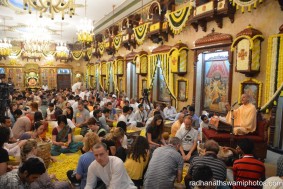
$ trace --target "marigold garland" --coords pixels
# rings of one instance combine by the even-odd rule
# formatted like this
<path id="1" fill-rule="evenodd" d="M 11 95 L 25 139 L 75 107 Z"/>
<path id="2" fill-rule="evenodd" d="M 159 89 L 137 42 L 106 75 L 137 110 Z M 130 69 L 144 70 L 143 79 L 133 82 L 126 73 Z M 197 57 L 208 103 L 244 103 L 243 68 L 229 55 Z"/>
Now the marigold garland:
<path id="1" fill-rule="evenodd" d="M 233 2 L 233 6 L 236 6 L 237 10 L 241 7 L 241 12 L 243 13 L 245 12 L 245 8 L 247 8 L 249 13 L 250 11 L 251 13 L 252 6 L 255 10 L 257 7 L 257 3 L 261 3 L 264 1 L 262 0 L 230 0 L 230 2 Z"/>
<path id="2" fill-rule="evenodd" d="M 148 29 L 149 23 L 144 23 L 146 24 L 143 24 L 134 28 L 134 34 L 136 41 L 139 45 L 141 45 L 145 39 L 146 35 L 148 31 Z"/>
<path id="3" fill-rule="evenodd" d="M 190 15 L 191 6 L 189 5 L 180 9 L 170 13 L 166 13 L 166 15 L 165 15 L 168 21 L 169 26 L 172 31 L 174 34 L 178 34 L 182 32 L 182 30 L 185 26 L 187 20 Z"/>
<path id="4" fill-rule="evenodd" d="M 119 49 L 121 45 L 122 40 L 122 36 L 120 35 L 118 35 L 114 37 L 113 40 L 114 47 L 116 50 L 120 50 Z"/>
<path id="5" fill-rule="evenodd" d="M 83 54 L 83 52 L 81 51 L 72 51 L 71 54 L 75 61 L 76 60 L 80 60 L 82 58 Z"/>
<path id="6" fill-rule="evenodd" d="M 265 102 L 268 102 L 275 92 L 281 85 L 283 81 L 283 34 L 277 34 L 279 35 L 274 35 L 269 37 L 268 42 L 267 57 L 266 72 L 265 93 Z M 276 77 L 275 79 L 276 75 L 277 73 L 277 79 Z M 276 74 L 276 70 L 278 71 Z"/>
<path id="7" fill-rule="evenodd" d="M 105 50 L 104 43 L 98 43 L 98 49 L 100 54 L 103 55 L 103 54 Z"/>

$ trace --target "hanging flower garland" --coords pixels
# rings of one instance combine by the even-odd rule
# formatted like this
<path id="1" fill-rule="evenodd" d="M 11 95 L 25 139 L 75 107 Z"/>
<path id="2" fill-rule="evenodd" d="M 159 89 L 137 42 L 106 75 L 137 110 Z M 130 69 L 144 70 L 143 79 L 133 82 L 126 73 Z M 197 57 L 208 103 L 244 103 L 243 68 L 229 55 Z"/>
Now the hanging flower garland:
<path id="1" fill-rule="evenodd" d="M 90 60 L 92 56 L 92 54 L 93 49 L 92 48 L 88 48 L 86 52 L 86 55 Z"/>
<path id="2" fill-rule="evenodd" d="M 275 92 L 281 85 L 283 81 L 283 35 L 281 34 L 277 34 L 279 35 L 274 35 L 269 37 L 268 41 L 267 58 L 266 72 L 265 93 L 265 102 L 268 102 Z"/>
<path id="3" fill-rule="evenodd" d="M 145 23 L 145 24 L 138 26 L 134 28 L 134 32 L 135 38 L 138 44 L 141 45 L 143 42 L 145 38 L 148 31 L 148 29 L 149 23 Z"/>
<path id="4" fill-rule="evenodd" d="M 233 6 L 237 5 L 236 6 L 236 7 L 238 10 L 241 6 L 241 12 L 243 13 L 245 12 L 245 8 L 247 8 L 250 13 L 251 11 L 252 6 L 254 8 L 258 7 L 257 6 L 257 3 L 261 3 L 264 1 L 262 0 L 231 0 L 229 1 L 233 2 Z"/>
<path id="5" fill-rule="evenodd" d="M 114 37 L 113 40 L 114 47 L 116 50 L 120 50 L 119 49 L 121 45 L 122 40 L 122 36 L 120 35 L 118 35 Z"/>
<path id="6" fill-rule="evenodd" d="M 17 58 L 21 55 L 22 51 L 22 49 L 17 47 L 16 48 L 12 48 L 12 50 L 10 54 L 12 56 L 16 58 Z"/>
<path id="7" fill-rule="evenodd" d="M 165 15 L 168 21 L 169 25 L 169 26 L 174 34 L 179 34 L 185 26 L 186 22 L 187 21 L 191 11 L 191 7 L 190 5 L 176 11 L 170 13 L 166 13 L 166 15 Z"/>
<path id="8" fill-rule="evenodd" d="M 103 55 L 103 54 L 105 50 L 104 43 L 98 43 L 98 50 L 101 55 Z"/>
<path id="9" fill-rule="evenodd" d="M 81 51 L 72 51 L 71 54 L 75 61 L 76 59 L 77 61 L 81 59 L 83 55 L 83 52 Z"/>
<path id="10" fill-rule="evenodd" d="M 42 55 L 46 58 L 49 56 L 54 56 L 56 53 L 56 51 L 44 51 L 43 50 Z"/>

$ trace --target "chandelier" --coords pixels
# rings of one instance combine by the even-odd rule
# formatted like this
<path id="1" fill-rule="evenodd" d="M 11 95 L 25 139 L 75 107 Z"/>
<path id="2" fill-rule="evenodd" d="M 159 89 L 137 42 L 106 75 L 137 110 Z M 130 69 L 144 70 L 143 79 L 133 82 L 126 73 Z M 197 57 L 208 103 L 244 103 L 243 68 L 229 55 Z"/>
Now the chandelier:
<path id="1" fill-rule="evenodd" d="M 69 49 L 67 47 L 66 43 L 60 42 L 58 44 L 57 42 L 56 51 L 56 56 L 59 58 L 67 58 L 69 55 Z"/>
<path id="2" fill-rule="evenodd" d="M 5 38 L 4 39 L 0 39 L 0 59 L 4 58 L 4 59 L 11 54 L 12 48 L 11 41 Z M 4 27 L 3 32 L 5 36 L 6 31 L 5 28 L 6 28 L 5 21 L 5 17 L 4 20 Z"/>
<path id="3" fill-rule="evenodd" d="M 81 21 L 80 19 L 80 24 L 78 25 L 77 30 L 78 41 L 87 44 L 92 42 L 93 40 L 93 34 L 94 36 L 93 30 L 94 28 L 92 20 L 87 18 L 86 15 L 86 9 L 87 3 L 86 5 L 86 0 L 85 1 L 85 19 L 84 17 Z"/>
<path id="4" fill-rule="evenodd" d="M 4 58 L 10 55 L 11 54 L 12 46 L 9 39 L 8 41 L 5 37 L 2 41 L 0 38 L 0 57 L 4 57 Z"/>
<path id="5" fill-rule="evenodd" d="M 31 14 L 33 9 L 34 9 L 39 12 L 40 16 L 38 17 L 42 18 L 42 14 L 46 12 L 50 13 L 51 14 L 51 18 L 53 21 L 54 17 L 54 14 L 59 13 L 61 13 L 61 19 L 64 20 L 64 17 L 65 13 L 68 13 L 71 19 L 75 12 L 75 8 L 74 10 L 75 5 L 74 0 L 23 0 L 24 6 L 24 10 L 28 10 L 29 14 Z"/>
<path id="6" fill-rule="evenodd" d="M 27 29 L 27 31 L 24 35 L 24 52 L 25 56 L 32 57 L 40 57 L 43 52 L 45 52 L 49 51 L 50 45 L 51 44 L 50 39 L 49 32 L 46 28 L 45 26 L 38 22 L 33 23 L 35 24 L 30 24 Z"/>
<path id="7" fill-rule="evenodd" d="M 69 49 L 67 47 L 66 43 L 65 43 L 61 41 L 61 42 L 58 42 L 56 48 L 56 59 L 64 59 L 68 58 L 69 54 Z M 62 41 L 62 30 L 63 32 L 62 27 L 62 22 L 61 25 L 61 39 Z"/>

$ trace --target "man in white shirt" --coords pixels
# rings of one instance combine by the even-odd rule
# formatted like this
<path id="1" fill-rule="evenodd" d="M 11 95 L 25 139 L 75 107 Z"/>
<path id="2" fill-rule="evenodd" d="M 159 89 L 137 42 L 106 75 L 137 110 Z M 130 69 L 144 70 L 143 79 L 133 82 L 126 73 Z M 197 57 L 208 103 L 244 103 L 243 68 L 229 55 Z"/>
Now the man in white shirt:
<path id="1" fill-rule="evenodd" d="M 90 165 L 88 169 L 87 178 L 87 182 L 85 188 L 86 189 L 92 189 L 96 187 L 98 178 L 99 178 L 105 183 L 106 187 L 106 188 L 117 189 L 135 189 L 137 188 L 132 181 L 128 175 L 124 166 L 123 162 L 120 158 L 113 156 L 109 156 L 108 153 L 107 146 L 102 143 L 98 143 L 93 146 L 93 151 L 95 158 L 95 159 Z"/>
<path id="2" fill-rule="evenodd" d="M 145 125 L 147 118 L 147 114 L 145 110 L 144 111 L 144 107 L 143 104 L 139 104 L 138 106 L 138 110 L 135 112 L 134 121 L 138 122 L 137 123 L 137 126 L 140 127 L 146 126 Z"/>
<path id="3" fill-rule="evenodd" d="M 72 85 L 72 92 L 74 92 L 78 89 L 81 89 L 82 84 L 83 86 L 82 82 L 78 82 Z"/>
<path id="4" fill-rule="evenodd" d="M 173 108 L 169 102 L 167 105 L 167 107 L 165 107 L 163 111 L 165 116 L 165 119 L 170 119 L 174 120 L 177 113 L 176 109 L 175 108 L 174 106 Z"/>
<path id="5" fill-rule="evenodd" d="M 117 122 L 122 121 L 126 123 L 128 126 L 128 120 L 127 119 L 129 111 L 129 107 L 128 106 L 124 106 L 123 108 L 123 112 L 119 117 Z"/>
<path id="6" fill-rule="evenodd" d="M 194 157 L 198 155 L 196 150 L 197 148 L 197 143 L 198 131 L 193 128 L 192 125 L 193 121 L 191 116 L 189 115 L 188 115 L 184 117 L 184 123 L 183 121 L 184 126 L 180 128 L 177 132 L 175 136 L 182 140 L 182 147 L 181 145 L 180 151 L 184 160 L 190 162 Z"/>
<path id="7" fill-rule="evenodd" d="M 48 85 L 46 83 L 42 85 L 42 89 L 45 91 L 49 90 L 48 89 Z"/>
<path id="8" fill-rule="evenodd" d="M 54 104 L 53 103 L 49 103 L 48 107 L 46 111 L 47 115 L 46 116 L 46 120 L 50 121 L 51 120 L 55 120 L 55 114 L 54 116 L 55 112 Z"/>

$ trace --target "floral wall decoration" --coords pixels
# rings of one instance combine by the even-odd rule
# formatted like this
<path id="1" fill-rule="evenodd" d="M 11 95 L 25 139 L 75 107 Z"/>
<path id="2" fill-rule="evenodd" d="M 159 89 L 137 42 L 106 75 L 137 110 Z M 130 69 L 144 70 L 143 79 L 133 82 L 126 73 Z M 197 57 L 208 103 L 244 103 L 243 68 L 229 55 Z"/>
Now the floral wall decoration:
<path id="1" fill-rule="evenodd" d="M 262 3 L 264 1 L 262 0 L 230 0 L 233 4 L 234 7 L 235 5 L 238 10 L 241 6 L 241 10 L 243 14 L 245 11 L 246 8 L 250 13 L 252 9 L 253 8 L 251 7 L 256 8 L 258 3 Z"/>
<path id="2" fill-rule="evenodd" d="M 114 48 L 117 50 L 119 50 L 120 47 L 122 42 L 122 36 L 120 35 L 116 35 L 113 39 Z"/>
<path id="3" fill-rule="evenodd" d="M 186 24 L 186 22 L 188 19 L 190 15 L 191 9 L 191 5 L 188 5 L 180 9 L 173 12 L 168 13 L 165 15 L 168 21 L 169 25 L 169 26 L 174 34 L 178 34 L 181 33 Z"/>
<path id="4" fill-rule="evenodd" d="M 149 23 L 145 23 L 145 24 L 135 27 L 134 30 L 135 39 L 139 45 L 141 45 L 145 39 L 146 35 L 148 31 L 149 25 Z"/>
<path id="5" fill-rule="evenodd" d="M 83 55 L 83 51 L 72 51 L 71 54 L 75 61 L 76 60 L 80 60 L 81 59 Z"/>
<path id="6" fill-rule="evenodd" d="M 105 50 L 105 48 L 104 43 L 98 43 L 98 49 L 100 54 L 103 55 L 103 54 Z"/>
<path id="7" fill-rule="evenodd" d="M 267 59 L 266 71 L 265 92 L 265 102 L 268 102 L 273 95 L 282 84 L 283 82 L 283 34 L 277 34 L 279 35 L 274 35 L 270 36 L 268 40 Z"/>

